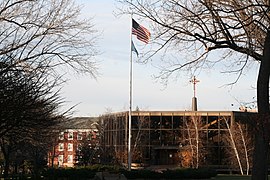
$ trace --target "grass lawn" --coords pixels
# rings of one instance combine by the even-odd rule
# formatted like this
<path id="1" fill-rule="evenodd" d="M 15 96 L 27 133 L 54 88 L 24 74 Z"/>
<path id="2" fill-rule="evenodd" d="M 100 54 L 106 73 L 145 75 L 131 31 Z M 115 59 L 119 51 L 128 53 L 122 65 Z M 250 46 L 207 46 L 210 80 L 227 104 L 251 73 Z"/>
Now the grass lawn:
<path id="1" fill-rule="evenodd" d="M 251 178 L 251 176 L 242 175 L 244 176 L 238 175 L 219 175 L 214 178 L 212 179 L 217 180 L 250 180 Z"/>

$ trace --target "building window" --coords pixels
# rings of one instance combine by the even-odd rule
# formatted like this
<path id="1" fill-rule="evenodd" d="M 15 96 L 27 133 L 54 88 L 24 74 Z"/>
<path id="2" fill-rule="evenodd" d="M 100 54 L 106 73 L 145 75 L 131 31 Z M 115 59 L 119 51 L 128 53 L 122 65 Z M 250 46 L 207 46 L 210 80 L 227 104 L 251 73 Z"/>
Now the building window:
<path id="1" fill-rule="evenodd" d="M 73 155 L 68 155 L 67 158 L 67 163 L 73 163 Z"/>
<path id="2" fill-rule="evenodd" d="M 64 132 L 60 132 L 59 135 L 59 140 L 64 140 Z"/>
<path id="3" fill-rule="evenodd" d="M 77 136 L 77 140 L 82 140 L 82 132 L 78 132 Z"/>
<path id="4" fill-rule="evenodd" d="M 87 135 L 87 140 L 92 140 L 92 132 L 89 132 Z"/>
<path id="5" fill-rule="evenodd" d="M 82 147 L 82 144 L 78 143 L 80 144 L 77 144 L 77 151 L 81 151 Z"/>
<path id="6" fill-rule="evenodd" d="M 97 137 L 97 131 L 93 131 L 92 134 L 92 139 L 96 139 Z"/>
<path id="7" fill-rule="evenodd" d="M 68 140 L 73 140 L 73 132 L 68 132 Z"/>
<path id="8" fill-rule="evenodd" d="M 59 143 L 59 151 L 63 151 L 64 149 L 64 143 Z"/>
<path id="9" fill-rule="evenodd" d="M 73 144 L 72 143 L 68 143 L 68 151 L 73 151 Z"/>
<path id="10" fill-rule="evenodd" d="M 63 159 L 64 161 L 63 155 L 59 155 L 58 157 L 58 161 L 59 165 L 63 164 Z"/>

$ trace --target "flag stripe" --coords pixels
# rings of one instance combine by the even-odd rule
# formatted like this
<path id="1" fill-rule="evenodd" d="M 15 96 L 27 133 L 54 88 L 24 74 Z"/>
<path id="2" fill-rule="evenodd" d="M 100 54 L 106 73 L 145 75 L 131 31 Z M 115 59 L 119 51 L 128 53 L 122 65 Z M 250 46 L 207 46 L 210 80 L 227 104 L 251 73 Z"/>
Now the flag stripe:
<path id="1" fill-rule="evenodd" d="M 140 25 L 133 19 L 132 20 L 132 34 L 136 35 L 138 40 L 142 41 L 146 43 L 148 43 L 150 39 L 150 34 L 149 30 L 144 27 Z"/>

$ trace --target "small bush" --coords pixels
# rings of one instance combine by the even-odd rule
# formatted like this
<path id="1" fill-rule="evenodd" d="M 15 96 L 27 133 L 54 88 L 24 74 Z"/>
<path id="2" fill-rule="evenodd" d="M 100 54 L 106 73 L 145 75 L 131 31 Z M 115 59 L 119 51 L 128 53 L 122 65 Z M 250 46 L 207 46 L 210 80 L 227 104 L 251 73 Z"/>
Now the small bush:
<path id="1" fill-rule="evenodd" d="M 201 169 L 184 169 L 168 170 L 161 172 L 152 171 L 148 170 L 134 170 L 130 171 L 124 170 L 122 173 L 129 179 L 140 179 L 138 178 L 147 179 L 205 179 L 213 177 L 215 177 L 217 174 L 215 170 L 208 169 L 204 168 L 199 168 Z"/>
<path id="2" fill-rule="evenodd" d="M 120 167 L 119 166 L 103 165 L 99 164 L 95 164 L 95 165 L 84 167 L 86 168 L 96 172 L 103 172 L 105 171 L 115 173 L 113 172 L 118 173 L 120 171 Z"/>
<path id="3" fill-rule="evenodd" d="M 158 179 L 160 178 L 162 174 L 161 173 L 149 170 L 133 170 L 129 171 L 125 170 L 121 172 L 123 173 L 121 174 L 124 174 L 127 179 L 136 179 L 141 178 L 154 179 Z"/>
<path id="4" fill-rule="evenodd" d="M 216 171 L 211 169 L 205 168 L 193 169 L 190 168 L 186 169 L 181 169 L 171 170 L 163 171 L 163 177 L 169 179 L 201 179 L 205 179 L 209 178 L 214 177 L 218 174 L 217 173 Z"/>
<path id="5" fill-rule="evenodd" d="M 46 169 L 48 170 L 44 171 L 43 176 L 50 179 L 66 178 L 71 179 L 79 179 L 90 178 L 94 178 L 96 172 L 86 168 L 52 168 L 50 169 Z"/>
<path id="6" fill-rule="evenodd" d="M 83 179 L 94 178 L 96 172 L 104 172 L 117 173 L 121 173 L 125 175 L 127 179 L 183 179 L 205 179 L 213 177 L 215 177 L 217 174 L 215 170 L 207 169 L 208 168 L 190 169 L 183 169 L 167 170 L 162 172 L 158 172 L 149 170 L 132 170 L 130 171 L 122 169 L 118 166 L 98 165 L 94 165 L 92 166 L 73 168 L 59 168 L 47 169 L 43 174 L 46 178 L 51 179 L 55 179 L 64 178 L 69 180 L 74 179 Z"/>

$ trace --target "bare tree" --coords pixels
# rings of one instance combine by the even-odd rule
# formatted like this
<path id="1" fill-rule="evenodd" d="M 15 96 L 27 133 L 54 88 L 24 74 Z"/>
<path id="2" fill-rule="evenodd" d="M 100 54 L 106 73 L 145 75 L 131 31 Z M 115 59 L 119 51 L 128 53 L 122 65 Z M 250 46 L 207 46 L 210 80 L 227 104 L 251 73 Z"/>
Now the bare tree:
<path id="1" fill-rule="evenodd" d="M 49 149 L 50 148 L 48 155 L 48 163 L 52 169 L 55 166 L 54 162 L 56 157 L 58 157 L 59 153 L 57 151 L 57 145 L 59 141 L 59 130 L 55 130 L 57 131 L 52 131 L 55 133 L 51 133 L 55 136 L 51 136 L 50 141 Z"/>
<path id="2" fill-rule="evenodd" d="M 0 44 L 0 59 L 1 97 L 0 96 L 2 108 L 7 113 L 1 113 L 0 137 L 10 130 L 9 129 L 20 125 L 13 116 L 20 113 L 30 113 L 32 109 L 24 109 L 32 100 L 37 103 L 37 97 L 22 96 L 24 92 L 30 94 L 39 89 L 43 91 L 43 96 L 49 93 L 46 87 L 50 81 L 56 81 L 49 86 L 57 86 L 60 76 L 55 73 L 64 73 L 57 70 L 63 70 L 64 67 L 70 67 L 78 72 L 85 72 L 90 73 L 94 78 L 96 75 L 96 65 L 94 57 L 97 53 L 95 49 L 95 40 L 97 37 L 90 20 L 87 19 L 83 20 L 80 16 L 80 7 L 75 4 L 74 1 L 64 0 L 27 0 L 23 1 L 13 0 L 4 0 L 0 2 Z M 23 82 L 28 81 L 31 75 L 31 81 L 37 79 L 28 87 L 26 83 L 24 87 L 29 89 L 23 89 L 18 85 L 23 85 Z M 52 96 L 51 101 L 56 100 Z M 57 107 L 59 104 L 52 105 Z M 34 83 L 38 84 L 36 87 Z M 7 111 L 11 109 L 14 111 Z"/>
<path id="3" fill-rule="evenodd" d="M 233 150 L 235 156 L 238 164 L 238 166 L 242 175 L 244 174 L 243 171 L 243 170 L 239 154 L 238 150 L 236 146 L 235 135 L 232 133 L 236 131 L 232 131 L 232 129 L 230 128 L 228 123 L 226 119 L 225 118 L 225 122 L 229 133 L 229 139 L 230 139 L 229 141 Z"/>
<path id="4" fill-rule="evenodd" d="M 41 149 L 45 150 L 49 147 L 48 142 L 52 139 L 48 138 L 53 134 L 53 130 L 59 119 L 63 118 L 66 112 L 60 113 L 58 108 L 63 102 L 58 95 L 59 91 L 53 88 L 59 87 L 59 74 L 62 74 L 65 67 L 70 67 L 77 72 L 84 72 L 88 73 L 94 77 L 97 75 L 96 64 L 94 57 L 97 53 L 95 46 L 95 42 L 97 35 L 90 20 L 80 17 L 80 8 L 74 1 L 66 0 L 4 0 L 0 2 L 0 62 L 0 106 L 1 110 L 0 115 L 0 136 L 3 150 L 13 147 L 17 147 L 19 143 L 30 144 L 35 149 Z"/>
<path id="5" fill-rule="evenodd" d="M 96 75 L 96 63 L 93 57 L 98 53 L 95 49 L 95 41 L 97 37 L 90 19 L 83 20 L 80 16 L 80 8 L 74 1 L 66 0 L 27 0 L 23 1 L 17 0 L 3 0 L 0 4 L 0 23 L 1 21 L 0 40 L 1 45 L 0 48 L 1 70 L 3 73 L 13 68 L 24 68 L 29 70 L 34 69 L 46 69 L 46 71 L 52 73 L 56 66 L 61 67 L 70 66 L 78 72 L 87 72 L 94 76 Z"/>
<path id="6" fill-rule="evenodd" d="M 174 54 L 180 54 L 174 60 L 166 63 L 159 77 L 166 80 L 173 75 L 179 73 L 179 70 L 197 68 L 211 66 L 219 61 L 211 62 L 207 56 L 213 52 L 218 50 L 224 52 L 223 56 L 219 60 L 225 60 L 229 59 L 230 65 L 228 72 L 238 74 L 237 80 L 250 63 L 255 62 L 260 62 L 260 67 L 257 82 L 257 96 L 258 112 L 260 116 L 259 120 L 256 125 L 255 145 L 252 175 L 252 179 L 267 179 L 267 175 L 269 144 L 269 86 L 270 64 L 269 56 L 270 52 L 270 29 L 269 31 L 270 20 L 269 16 L 270 2 L 266 0 L 258 0 L 254 1 L 248 0 L 233 0 L 229 1 L 221 0 L 172 0 L 166 1 L 162 0 L 158 0 L 154 2 L 145 0 L 119 0 L 122 4 L 128 6 L 122 8 L 122 13 L 131 13 L 153 22 L 152 41 L 154 49 L 148 53 L 149 57 L 163 51 L 165 56 L 170 55 L 170 50 L 173 50 Z"/>
<path id="7" fill-rule="evenodd" d="M 198 167 L 203 164 L 203 160 L 204 160 L 207 154 L 205 150 L 205 146 L 204 142 L 205 138 L 205 134 L 203 132 L 203 125 L 201 119 L 201 117 L 197 116 L 193 116 L 186 119 L 184 128 L 185 130 L 183 134 L 183 140 L 179 149 L 178 153 L 180 154 L 181 160 L 181 165 L 184 167 L 200 168 Z"/>
<path id="8" fill-rule="evenodd" d="M 224 117 L 222 117 L 222 121 L 224 121 L 227 127 L 228 131 L 228 133 L 224 135 L 225 144 L 228 144 L 230 148 L 228 150 L 227 148 L 228 159 L 230 163 L 231 167 L 236 168 L 234 169 L 239 168 L 239 170 L 242 175 L 246 172 L 246 175 L 248 175 L 250 170 L 250 168 L 252 165 L 251 157 L 253 148 L 252 138 L 252 134 L 250 130 L 247 125 L 248 124 L 242 124 L 238 122 L 236 122 L 231 127 L 229 124 L 228 120 Z"/>
<path id="9" fill-rule="evenodd" d="M 145 148 L 149 142 L 148 139 L 149 139 L 148 135 L 149 136 L 147 129 L 148 127 L 149 129 L 149 124 L 150 122 L 149 117 L 142 116 L 138 116 L 132 128 L 132 140 L 131 142 L 132 146 L 131 150 L 132 150 L 131 154 L 133 162 L 137 162 L 142 163 L 144 162 L 144 159 L 142 159 Z M 138 107 L 137 110 L 138 111 L 139 111 Z"/>
<path id="10" fill-rule="evenodd" d="M 87 136 L 89 137 L 84 137 L 78 148 L 76 152 L 76 161 L 77 161 L 79 166 L 83 165 L 84 166 L 96 164 L 100 162 L 100 150 L 99 143 L 97 138 L 91 138 L 92 134 L 91 133 Z"/>
<path id="11" fill-rule="evenodd" d="M 117 122 L 117 118 L 114 114 L 110 114 L 112 113 L 112 111 L 109 107 L 109 109 L 106 109 L 106 111 L 103 115 L 99 117 L 99 124 L 98 128 L 99 134 L 100 143 L 101 143 L 100 147 L 101 157 L 100 159 L 102 164 L 119 164 L 123 158 L 127 157 L 126 155 L 126 151 L 124 150 L 119 150 L 116 146 L 115 138 L 117 138 L 118 137 L 114 136 L 113 135 L 114 139 L 112 144 L 107 141 L 105 141 L 108 136 L 107 132 L 108 126 L 109 128 L 111 121 Z"/>
<path id="12" fill-rule="evenodd" d="M 246 174 L 249 175 L 249 173 L 251 165 L 251 154 L 250 156 L 251 152 L 249 151 L 253 150 L 253 145 L 251 148 L 251 135 L 247 135 L 249 134 L 243 132 L 243 129 L 241 124 L 237 123 L 237 127 L 238 126 L 241 138 L 242 146 L 243 147 L 242 150 L 244 152 L 243 155 L 244 153 L 244 158 L 246 163 L 245 164 L 246 170 Z"/>
<path id="13" fill-rule="evenodd" d="M 58 93 L 53 92 L 53 88 L 56 86 L 55 81 L 49 82 L 43 77 L 44 73 L 38 74 L 29 74 L 22 71 L 11 71 L 3 76 L 0 76 L 1 87 L 0 88 L 0 106 L 1 110 L 0 115 L 0 125 L 1 129 L 0 134 L 0 144 L 1 150 L 5 158 L 5 177 L 7 176 L 9 165 L 9 158 L 11 154 L 27 146 L 33 148 L 28 148 L 29 151 L 34 149 L 37 153 L 37 149 L 44 150 L 48 150 L 48 148 L 51 135 L 55 135 L 53 132 L 53 128 L 58 125 L 59 120 L 63 118 L 64 114 L 60 114 L 58 111 L 58 107 L 61 103 Z M 42 156 L 46 156 L 45 152 Z"/>

